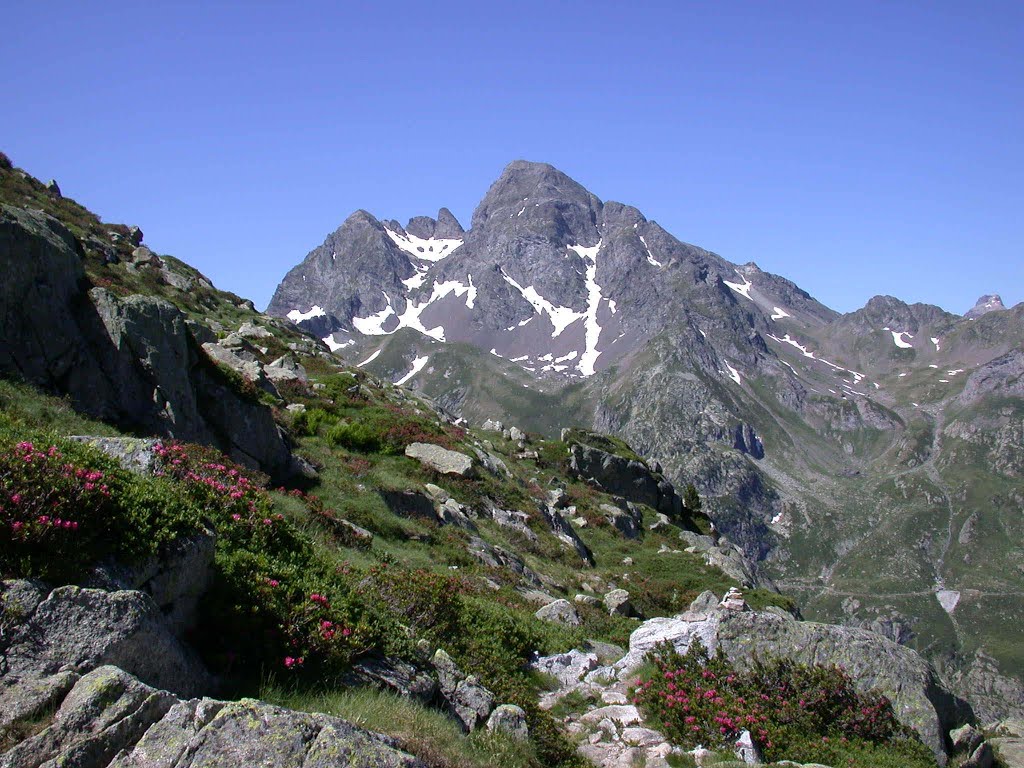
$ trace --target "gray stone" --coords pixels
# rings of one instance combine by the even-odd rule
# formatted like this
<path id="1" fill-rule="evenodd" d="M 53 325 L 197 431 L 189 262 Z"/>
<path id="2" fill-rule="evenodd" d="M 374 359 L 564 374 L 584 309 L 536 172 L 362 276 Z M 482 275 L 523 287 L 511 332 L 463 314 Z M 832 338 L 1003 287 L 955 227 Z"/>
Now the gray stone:
<path id="1" fill-rule="evenodd" d="M 499 546 L 491 545 L 478 536 L 472 536 L 468 544 L 468 550 L 469 554 L 483 564 L 489 567 L 505 569 L 519 576 L 522 580 L 535 587 L 540 587 L 544 584 L 538 574 L 528 567 L 521 558 L 509 551 Z"/>
<path id="2" fill-rule="evenodd" d="M 499 421 L 488 419 L 482 424 L 481 429 L 485 431 L 491 431 L 502 432 L 504 429 L 504 425 Z"/>
<path id="3" fill-rule="evenodd" d="M 66 586 L 54 590 L 28 615 L 21 616 L 11 635 L 6 654 L 9 675 L 37 677 L 51 675 L 69 668 L 83 674 L 106 664 L 116 665 L 152 685 L 177 693 L 192 695 L 208 690 L 212 684 L 211 678 L 193 652 L 179 642 L 153 600 L 146 594 L 136 591 L 107 591 Z"/>
<path id="4" fill-rule="evenodd" d="M 145 438 L 112 437 L 90 436 L 69 436 L 67 439 L 88 445 L 118 460 L 123 468 L 142 474 L 151 474 L 155 469 L 158 461 L 154 448 L 160 441 L 156 439 Z"/>
<path id="5" fill-rule="evenodd" d="M 274 335 L 264 327 L 248 322 L 242 324 L 236 332 L 240 337 L 251 339 L 268 338 Z"/>
<path id="6" fill-rule="evenodd" d="M 308 375 L 305 369 L 291 354 L 287 354 L 264 366 L 263 370 L 268 379 L 276 383 L 292 381 L 296 381 L 304 384 L 308 382 Z"/>
<path id="7" fill-rule="evenodd" d="M 574 601 L 578 604 L 592 606 L 597 606 L 601 605 L 601 601 L 596 597 L 592 595 L 578 594 L 574 596 Z"/>
<path id="8" fill-rule="evenodd" d="M 536 618 L 546 621 L 562 624 L 569 626 L 578 626 L 581 622 L 580 618 L 572 604 L 568 600 L 562 599 L 558 599 L 539 609 L 535 614 Z"/>
<path id="9" fill-rule="evenodd" d="M 489 731 L 503 733 L 518 741 L 529 741 L 529 730 L 525 711 L 516 705 L 504 704 L 494 709 L 487 721 L 486 726 Z"/>
<path id="10" fill-rule="evenodd" d="M 971 725 L 965 725 L 949 732 L 950 740 L 954 752 L 963 753 L 969 755 L 974 752 L 977 748 L 984 740 L 984 735 Z"/>
<path id="11" fill-rule="evenodd" d="M 604 595 L 603 602 L 610 615 L 630 616 L 634 615 L 635 611 L 629 599 L 629 593 L 623 589 L 615 589 Z"/>
<path id="12" fill-rule="evenodd" d="M 950 723 L 963 714 L 955 698 L 942 688 L 934 671 L 917 653 L 869 631 L 839 626 L 798 621 L 769 612 L 715 610 L 707 612 L 688 612 L 676 617 L 650 619 L 631 634 L 629 653 L 615 665 L 618 676 L 624 678 L 639 666 L 650 650 L 665 641 L 684 654 L 696 637 L 713 654 L 719 647 L 733 663 L 742 669 L 757 656 L 761 658 L 782 657 L 806 664 L 839 665 L 850 675 L 856 688 L 863 693 L 876 688 L 892 700 L 895 713 L 900 722 L 916 731 L 939 759 L 945 761 L 944 736 Z"/>
<path id="13" fill-rule="evenodd" d="M 204 530 L 188 536 L 182 536 L 165 546 L 161 552 L 142 562 L 127 566 L 119 564 L 104 564 L 95 568 L 89 578 L 87 586 L 99 588 L 109 591 L 126 590 L 137 590 L 148 594 L 167 621 L 169 628 L 180 638 L 196 626 L 199 601 L 208 589 L 213 580 L 216 537 L 214 531 Z"/>
<path id="14" fill-rule="evenodd" d="M 581 680 L 589 672 L 598 666 L 598 656 L 594 653 L 588 653 L 574 649 L 567 653 L 535 658 L 530 664 L 530 668 L 551 676 L 558 680 L 563 687 L 572 687 Z"/>
<path id="15" fill-rule="evenodd" d="M 411 443 L 405 450 L 405 455 L 418 460 L 425 466 L 441 474 L 452 474 L 462 476 L 471 476 L 473 468 L 473 462 L 472 458 L 462 453 L 448 450 L 440 446 L 426 443 Z"/>
<path id="16" fill-rule="evenodd" d="M 80 766 L 84 768 L 106 766 L 123 750 L 130 748 L 171 709 L 176 701 L 171 694 L 148 687 L 115 666 L 101 666 L 78 680 L 64 699 L 51 724 L 39 733 L 19 743 L 0 757 L 0 768 L 34 768 L 41 765 Z"/>
<path id="17" fill-rule="evenodd" d="M 349 686 L 369 685 L 382 690 L 390 691 L 404 697 L 416 699 L 425 704 L 431 704 L 439 691 L 439 685 L 434 677 L 410 663 L 397 658 L 387 657 L 371 657 L 357 660 L 342 681 Z"/>
<path id="18" fill-rule="evenodd" d="M 518 442 L 522 442 L 526 440 L 526 434 L 518 428 L 513 426 L 509 430 L 509 438 L 513 441 Z"/>
<path id="19" fill-rule="evenodd" d="M 982 742 L 970 755 L 968 759 L 961 763 L 960 768 L 992 768 L 995 761 L 995 755 L 992 746 L 987 742 Z"/>
<path id="20" fill-rule="evenodd" d="M 447 653 L 438 648 L 431 661 L 437 673 L 441 695 L 451 712 L 467 733 L 485 724 L 494 707 L 494 698 L 492 693 L 478 683 L 475 677 L 464 675 Z"/>
<path id="21" fill-rule="evenodd" d="M 672 485 L 659 475 L 655 475 L 643 462 L 621 457 L 582 443 L 573 443 L 570 447 L 570 473 L 601 490 L 633 502 L 646 505 L 673 518 L 678 518 L 682 512 L 682 502 Z"/>
<path id="22" fill-rule="evenodd" d="M 593 554 L 589 548 L 578 535 L 572 525 L 563 514 L 553 507 L 542 505 L 541 510 L 545 520 L 553 535 L 565 545 L 573 549 L 584 564 L 593 567 L 595 563 Z"/>
<path id="23" fill-rule="evenodd" d="M 754 742 L 749 731 L 745 730 L 741 732 L 734 746 L 734 753 L 737 758 L 744 763 L 750 765 L 760 764 L 762 761 L 760 751 Z"/>

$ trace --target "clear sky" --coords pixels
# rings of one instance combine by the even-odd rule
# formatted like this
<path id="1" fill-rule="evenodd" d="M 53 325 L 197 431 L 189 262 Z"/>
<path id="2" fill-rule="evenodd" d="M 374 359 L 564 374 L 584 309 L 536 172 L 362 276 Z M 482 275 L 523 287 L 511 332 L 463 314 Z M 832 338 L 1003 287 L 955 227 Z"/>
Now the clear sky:
<path id="1" fill-rule="evenodd" d="M 472 210 L 506 163 L 517 157 L 553 163 L 601 197 L 635 205 L 681 239 L 787 277 L 838 311 L 851 311 L 881 292 L 963 313 L 981 293 L 999 292 L 1008 306 L 1024 298 L 1024 2 L 648 2 L 564 1 L 388 3 L 42 2 L 15 0 L 4 7 L 0 67 L 0 149 L 36 177 L 56 178 L 65 192 L 109 220 L 141 225 L 153 250 L 176 255 L 207 273 L 217 285 L 266 305 L 281 276 L 357 208 L 400 221 L 447 205 L 467 227 Z"/>

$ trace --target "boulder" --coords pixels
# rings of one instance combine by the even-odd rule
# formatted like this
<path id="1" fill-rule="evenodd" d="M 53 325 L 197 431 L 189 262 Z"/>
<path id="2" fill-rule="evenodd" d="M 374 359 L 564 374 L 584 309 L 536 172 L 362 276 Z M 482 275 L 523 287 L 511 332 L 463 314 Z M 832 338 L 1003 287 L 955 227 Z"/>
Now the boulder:
<path id="1" fill-rule="evenodd" d="M 487 721 L 486 726 L 489 731 L 503 733 L 518 741 L 529 741 L 529 730 L 525 711 L 516 705 L 504 704 L 494 709 Z"/>
<path id="2" fill-rule="evenodd" d="M 381 490 L 380 494 L 390 511 L 397 516 L 440 524 L 441 520 L 436 510 L 434 501 L 423 492 L 412 490 Z"/>
<path id="3" fill-rule="evenodd" d="M 176 766 L 262 766 L 266 768 L 326 768 L 337 765 L 371 765 L 377 768 L 426 768 L 422 762 L 400 750 L 394 740 L 359 728 L 340 718 L 289 710 L 248 699 L 230 703 L 205 698 L 181 701 L 168 693 L 148 686 L 114 666 L 103 666 L 82 677 L 67 694 L 49 725 L 0 756 L 0 768 L 48 765 L 123 768 L 172 768 Z"/>
<path id="4" fill-rule="evenodd" d="M 981 732 L 971 725 L 965 725 L 961 727 L 953 730 L 949 734 L 952 747 L 954 753 L 961 753 L 971 755 L 984 740 L 984 736 Z"/>
<path id="5" fill-rule="evenodd" d="M 579 626 L 581 622 L 580 618 L 572 604 L 568 600 L 562 599 L 558 599 L 548 604 L 541 608 L 535 613 L 535 617 L 541 620 L 571 626 Z"/>
<path id="6" fill-rule="evenodd" d="M 760 751 L 754 742 L 750 733 L 748 730 L 743 730 L 734 745 L 734 753 L 737 759 L 748 765 L 756 765 L 762 762 Z"/>
<path id="7" fill-rule="evenodd" d="M 626 509 L 605 503 L 598 506 L 608 523 L 628 539 L 636 539 L 642 535 L 642 514 L 635 505 L 630 505 L 633 509 Z"/>
<path id="8" fill-rule="evenodd" d="M 574 686 L 583 679 L 586 674 L 596 668 L 599 663 L 598 655 L 593 652 L 585 652 L 577 649 L 573 649 L 567 653 L 535 658 L 530 664 L 530 668 L 557 679 L 563 688 L 569 688 Z"/>
<path id="9" fill-rule="evenodd" d="M 226 366 L 274 397 L 279 397 L 279 393 L 269 377 L 265 374 L 263 366 L 256 359 L 247 359 L 249 356 L 237 350 L 218 343 L 207 342 L 201 345 L 205 353 L 216 363 Z"/>
<path id="10" fill-rule="evenodd" d="M 305 369 L 291 354 L 287 354 L 264 366 L 263 371 L 267 378 L 276 383 L 285 382 L 299 382 L 303 384 L 308 383 L 308 376 Z"/>
<path id="11" fill-rule="evenodd" d="M 482 424 L 481 429 L 485 431 L 491 431 L 502 432 L 504 429 L 504 425 L 500 421 L 488 419 Z"/>
<path id="12" fill-rule="evenodd" d="M 151 474 L 157 467 L 158 460 L 154 449 L 160 441 L 156 439 L 140 438 L 86 436 L 69 436 L 67 439 L 88 445 L 110 456 L 118 461 L 124 469 L 143 474 Z"/>
<path id="13" fill-rule="evenodd" d="M 604 595 L 603 602 L 610 615 L 631 616 L 635 613 L 634 609 L 629 599 L 629 593 L 623 589 L 615 589 Z"/>
<path id="14" fill-rule="evenodd" d="M 431 661 L 437 673 L 441 695 L 451 713 L 467 733 L 485 724 L 494 707 L 494 696 L 472 676 L 464 675 L 445 651 L 438 648 Z"/>
<path id="15" fill-rule="evenodd" d="M 406 661 L 397 658 L 375 656 L 357 660 L 342 681 L 347 685 L 352 686 L 368 685 L 383 690 L 391 691 L 403 697 L 415 699 L 425 704 L 432 703 L 439 691 L 438 682 L 433 676 Z"/>
<path id="16" fill-rule="evenodd" d="M 582 562 L 591 567 L 595 565 L 593 553 L 578 535 L 570 522 L 556 508 L 541 504 L 541 509 L 546 523 L 554 536 L 567 546 L 573 549 L 580 558 Z"/>
<path id="17" fill-rule="evenodd" d="M 570 474 L 608 493 L 639 504 L 644 504 L 671 517 L 678 518 L 682 513 L 682 502 L 671 483 L 639 461 L 619 456 L 582 443 L 572 443 L 569 448 L 570 456 L 569 468 Z"/>
<path id="18" fill-rule="evenodd" d="M 164 547 L 160 553 L 134 565 L 106 564 L 97 567 L 90 576 L 88 585 L 109 591 L 126 590 L 137 590 L 148 594 L 165 618 L 171 631 L 180 638 L 196 626 L 199 602 L 210 586 L 213 578 L 216 536 L 213 531 L 204 530 L 195 534 L 180 537 Z"/>
<path id="19" fill-rule="evenodd" d="M 523 560 L 513 553 L 499 546 L 491 545 L 478 536 L 472 536 L 468 544 L 468 551 L 471 556 L 486 566 L 508 570 L 517 575 L 524 581 L 535 587 L 540 587 L 544 584 L 538 574 L 528 567 Z"/>
<path id="20" fill-rule="evenodd" d="M 241 325 L 235 333 L 242 338 L 251 339 L 269 338 L 273 335 L 270 331 L 263 327 L 250 322 L 246 322 Z"/>
<path id="21" fill-rule="evenodd" d="M 449 450 L 437 445 L 426 443 L 413 443 L 405 448 L 405 455 L 418 460 L 425 466 L 441 474 L 451 474 L 461 476 L 471 476 L 473 468 L 473 459 L 462 453 Z"/>
<path id="22" fill-rule="evenodd" d="M 18 615 L 6 649 L 6 675 L 39 679 L 68 670 L 85 673 L 107 664 L 115 665 L 154 686 L 187 696 L 198 694 L 210 689 L 212 680 L 195 654 L 178 640 L 152 598 L 142 592 L 126 590 L 112 592 L 64 585 L 55 589 L 30 612 Z M 7 600 L 3 604 L 5 614 L 11 610 Z"/>

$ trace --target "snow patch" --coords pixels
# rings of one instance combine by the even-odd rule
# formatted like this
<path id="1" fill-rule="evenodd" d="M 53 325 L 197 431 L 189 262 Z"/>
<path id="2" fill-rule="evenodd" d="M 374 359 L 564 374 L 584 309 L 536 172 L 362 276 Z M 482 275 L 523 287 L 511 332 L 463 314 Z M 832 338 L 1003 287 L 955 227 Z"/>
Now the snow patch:
<path id="1" fill-rule="evenodd" d="M 578 245 L 567 247 L 575 252 L 587 263 L 585 280 L 588 294 L 588 304 L 584 319 L 585 327 L 585 349 L 576 368 L 584 378 L 591 376 L 595 373 L 595 365 L 600 353 L 597 348 L 602 328 L 597 321 L 597 314 L 602 295 L 600 286 L 596 283 L 597 261 L 597 255 L 604 241 L 600 240 L 597 245 L 589 248 Z"/>
<path id="2" fill-rule="evenodd" d="M 402 235 L 385 228 L 386 232 L 393 242 L 402 250 L 415 258 L 432 262 L 440 261 L 452 253 L 464 243 L 462 239 L 447 239 L 435 238 L 423 239 L 411 234 Z"/>
<path id="3" fill-rule="evenodd" d="M 727 361 L 725 361 L 726 368 L 728 369 L 728 374 L 730 378 L 734 380 L 737 384 L 741 384 L 741 378 L 739 372 Z"/>
<path id="4" fill-rule="evenodd" d="M 409 373 L 408 373 L 393 383 L 397 385 L 403 385 L 409 381 L 413 377 L 421 371 L 428 361 L 429 356 L 424 356 L 422 357 L 416 357 L 412 364 L 412 368 Z"/>
<path id="5" fill-rule="evenodd" d="M 908 349 L 913 348 L 913 345 L 903 338 L 905 336 L 909 339 L 915 338 L 907 332 L 889 331 L 892 335 L 896 347 Z"/>
<path id="6" fill-rule="evenodd" d="M 334 340 L 332 335 L 328 335 L 321 340 L 329 347 L 331 352 L 335 352 L 355 344 L 355 340 L 348 340 L 342 343 L 339 343 Z"/>
<path id="7" fill-rule="evenodd" d="M 367 358 L 363 361 L 357 364 L 357 367 L 363 367 L 376 359 L 380 355 L 382 350 L 378 349 Z"/>
<path id="8" fill-rule="evenodd" d="M 936 337 L 931 337 L 930 340 L 932 342 L 935 347 L 935 351 L 940 351 L 940 338 Z"/>
<path id="9" fill-rule="evenodd" d="M 396 314 L 391 304 L 390 298 L 385 292 L 384 295 L 387 300 L 387 306 L 382 310 L 365 318 L 353 317 L 352 323 L 356 330 L 365 335 L 385 335 L 389 332 L 383 331 L 383 325 L 391 316 Z"/>
<path id="10" fill-rule="evenodd" d="M 954 370 L 949 370 L 945 373 L 949 376 L 954 376 L 964 372 L 964 369 L 952 369 Z"/>
<path id="11" fill-rule="evenodd" d="M 501 268 L 501 274 L 504 280 L 518 291 L 533 307 L 536 314 L 540 315 L 547 314 L 553 326 L 552 338 L 556 338 L 572 323 L 584 317 L 586 313 L 577 312 L 568 307 L 554 305 L 542 296 L 537 291 L 533 286 L 523 287 Z M 532 319 L 532 317 L 519 323 L 521 327 Z"/>
<path id="12" fill-rule="evenodd" d="M 646 242 L 645 238 L 641 235 L 639 238 L 645 249 L 647 253 L 647 259 L 649 263 L 653 266 L 657 267 L 661 267 L 664 265 L 654 257 L 650 248 Z"/>
<path id="13" fill-rule="evenodd" d="M 958 604 L 960 597 L 960 592 L 955 590 L 944 590 L 938 590 L 935 594 L 940 605 L 947 614 L 952 614 Z"/>
<path id="14" fill-rule="evenodd" d="M 788 344 L 798 349 L 803 355 L 803 356 L 811 359 L 815 359 L 815 354 L 795 340 L 787 333 L 784 337 L 780 338 L 768 333 L 768 337 L 778 342 Z"/>
<path id="15" fill-rule="evenodd" d="M 738 275 L 743 279 L 743 283 L 735 283 L 723 280 L 724 284 L 726 285 L 749 300 L 752 300 L 749 294 L 749 292 L 753 284 L 747 280 L 746 276 L 740 273 L 739 270 L 735 270 Z"/>
<path id="16" fill-rule="evenodd" d="M 779 320 L 787 317 L 791 317 L 791 315 L 783 309 L 777 306 L 773 308 L 773 312 L 770 317 L 770 319 L 775 320 Z"/>
<path id="17" fill-rule="evenodd" d="M 294 309 L 287 313 L 287 318 L 296 323 L 311 319 L 315 317 L 326 316 L 325 310 L 318 305 L 314 305 L 309 311 L 304 313 L 297 309 Z"/>

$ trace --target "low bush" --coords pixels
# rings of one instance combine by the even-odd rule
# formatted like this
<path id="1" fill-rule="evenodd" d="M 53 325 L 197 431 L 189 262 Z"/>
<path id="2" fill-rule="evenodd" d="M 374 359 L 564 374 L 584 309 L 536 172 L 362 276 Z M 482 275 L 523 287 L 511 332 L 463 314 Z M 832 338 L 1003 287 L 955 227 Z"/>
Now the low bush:
<path id="1" fill-rule="evenodd" d="M 117 463 L 83 445 L 34 433 L 17 439 L 0 424 L 0 577 L 37 578 L 57 583 L 75 583 L 97 562 L 111 557 L 130 562 L 155 553 L 160 546 L 185 533 L 198 530 L 202 509 L 187 498 L 181 497 L 171 483 L 139 477 L 122 469 Z"/>
<path id="2" fill-rule="evenodd" d="M 875 766 L 873 759 L 864 761 L 864 755 L 887 754 L 908 766 L 933 766 L 933 756 L 912 731 L 898 722 L 888 699 L 877 693 L 857 693 L 849 676 L 838 667 L 808 666 L 787 659 L 755 660 L 750 669 L 738 672 L 720 651 L 711 657 L 697 639 L 684 656 L 667 644 L 657 648 L 649 657 L 655 666 L 635 689 L 634 700 L 673 743 L 683 747 L 729 748 L 745 729 L 761 749 L 766 760 L 823 761 L 834 765 Z"/>

